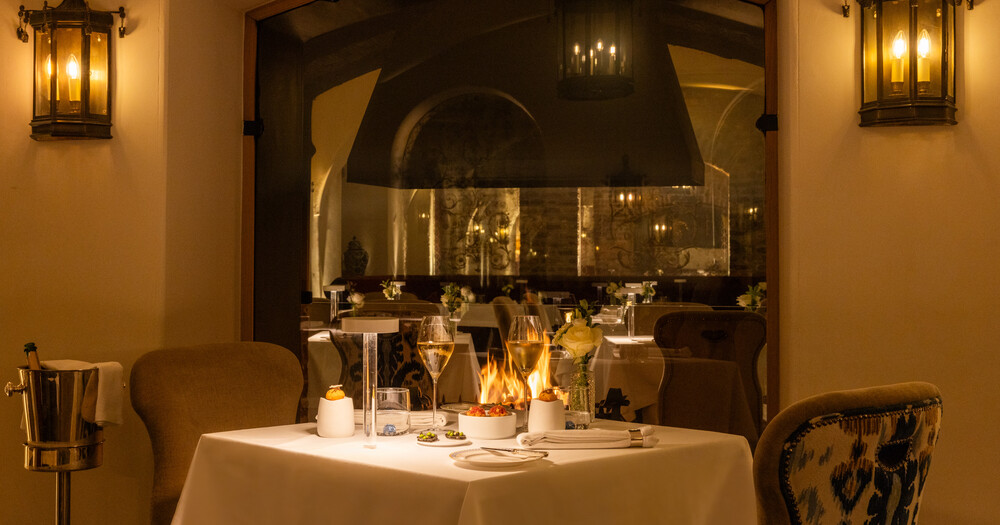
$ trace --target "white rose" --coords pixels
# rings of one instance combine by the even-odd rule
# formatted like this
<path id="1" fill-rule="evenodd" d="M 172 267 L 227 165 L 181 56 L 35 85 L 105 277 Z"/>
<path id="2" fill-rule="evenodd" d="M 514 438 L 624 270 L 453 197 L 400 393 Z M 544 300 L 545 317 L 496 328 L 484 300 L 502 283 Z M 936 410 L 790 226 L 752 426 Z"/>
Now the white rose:
<path id="1" fill-rule="evenodd" d="M 749 293 L 740 295 L 737 299 L 737 304 L 742 307 L 747 307 L 753 301 Z"/>
<path id="2" fill-rule="evenodd" d="M 356 306 L 362 306 L 364 302 L 364 296 L 360 293 L 351 293 L 348 299 L 349 303 Z"/>
<path id="3" fill-rule="evenodd" d="M 462 299 L 466 302 L 470 302 L 470 303 L 475 301 L 475 295 L 470 287 L 466 286 L 460 289 L 460 294 Z"/>
<path id="4" fill-rule="evenodd" d="M 600 345 L 603 339 L 603 333 L 601 329 L 597 327 L 588 327 L 585 319 L 575 319 L 566 329 L 559 338 L 558 343 L 575 359 L 582 357 L 593 350 Z"/>

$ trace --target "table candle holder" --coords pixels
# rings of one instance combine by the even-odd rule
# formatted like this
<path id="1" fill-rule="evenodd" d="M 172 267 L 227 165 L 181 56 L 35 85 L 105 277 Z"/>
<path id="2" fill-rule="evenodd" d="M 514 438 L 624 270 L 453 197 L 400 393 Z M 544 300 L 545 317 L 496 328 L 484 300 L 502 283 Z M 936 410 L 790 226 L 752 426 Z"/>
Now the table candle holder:
<path id="1" fill-rule="evenodd" d="M 377 336 L 381 333 L 394 333 L 399 331 L 399 318 L 387 317 L 345 317 L 342 322 L 342 332 L 349 334 L 363 334 L 363 384 L 362 388 L 364 445 L 368 448 L 375 448 L 376 443 L 375 418 L 377 379 Z"/>

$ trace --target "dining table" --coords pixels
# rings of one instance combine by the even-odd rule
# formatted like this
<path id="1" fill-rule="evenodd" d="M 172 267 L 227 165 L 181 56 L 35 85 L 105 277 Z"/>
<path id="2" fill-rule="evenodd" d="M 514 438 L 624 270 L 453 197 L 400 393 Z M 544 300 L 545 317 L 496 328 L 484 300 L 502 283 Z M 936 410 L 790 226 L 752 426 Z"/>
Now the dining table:
<path id="1" fill-rule="evenodd" d="M 689 525 L 753 525 L 756 521 L 751 452 L 745 439 L 736 435 L 660 426 L 650 427 L 656 444 L 647 448 L 547 449 L 547 457 L 520 461 L 478 464 L 451 458 L 458 451 L 475 451 L 480 447 L 517 448 L 515 438 L 495 440 L 470 439 L 456 446 L 429 446 L 419 443 L 414 434 L 378 438 L 374 448 L 365 448 L 360 428 L 349 438 L 324 438 L 317 435 L 315 422 L 291 425 L 206 434 L 200 437 L 173 519 L 173 525 L 216 523 L 264 524 L 361 523 L 424 523 L 469 525 L 583 523 L 675 523 Z M 597 420 L 592 427 L 623 430 L 636 427 L 629 423 Z"/>

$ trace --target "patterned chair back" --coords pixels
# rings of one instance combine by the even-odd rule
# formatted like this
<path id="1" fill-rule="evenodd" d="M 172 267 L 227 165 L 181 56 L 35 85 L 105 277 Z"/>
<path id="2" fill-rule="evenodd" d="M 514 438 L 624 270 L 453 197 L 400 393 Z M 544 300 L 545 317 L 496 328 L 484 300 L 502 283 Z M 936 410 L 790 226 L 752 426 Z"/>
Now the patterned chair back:
<path id="1" fill-rule="evenodd" d="M 668 313 L 657 319 L 653 330 L 654 340 L 659 347 L 675 349 L 690 348 L 691 357 L 732 361 L 737 364 L 755 427 L 759 433 L 763 427 L 763 389 L 758 374 L 758 361 L 766 340 L 766 320 L 759 314 L 743 311 L 708 311 L 686 310 Z"/>
<path id="2" fill-rule="evenodd" d="M 761 525 L 865 523 L 906 525 L 916 523 L 922 492 L 928 475 L 931 457 L 939 436 L 942 408 L 940 393 L 935 386 L 927 383 L 913 382 L 885 386 L 820 394 L 791 405 L 772 419 L 759 440 L 754 459 L 754 473 L 758 504 L 758 520 Z"/>

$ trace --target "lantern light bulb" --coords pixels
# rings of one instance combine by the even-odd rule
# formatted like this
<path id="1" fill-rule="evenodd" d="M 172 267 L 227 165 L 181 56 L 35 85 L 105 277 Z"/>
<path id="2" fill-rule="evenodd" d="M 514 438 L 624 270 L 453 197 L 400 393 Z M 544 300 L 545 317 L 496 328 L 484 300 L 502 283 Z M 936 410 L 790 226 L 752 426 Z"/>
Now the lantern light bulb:
<path id="1" fill-rule="evenodd" d="M 919 36 L 917 46 L 917 53 L 920 58 L 927 58 L 930 52 L 931 43 L 930 42 L 930 37 L 926 29 L 922 30 Z"/>
<path id="2" fill-rule="evenodd" d="M 46 73 L 50 78 L 52 74 L 51 55 L 48 55 L 45 60 L 45 64 L 44 65 L 46 72 Z"/>
<path id="3" fill-rule="evenodd" d="M 573 48 L 573 54 L 575 55 L 579 55 L 580 53 L 580 47 L 579 43 L 574 43 Z"/>
<path id="4" fill-rule="evenodd" d="M 70 54 L 69 58 L 67 62 L 66 71 L 69 78 L 73 80 L 78 80 L 80 77 L 80 66 L 78 61 L 74 54 Z"/>
<path id="5" fill-rule="evenodd" d="M 906 42 L 905 37 L 903 31 L 900 30 L 896 35 L 892 43 L 892 50 L 893 56 L 897 59 L 902 59 L 906 52 Z"/>
<path id="6" fill-rule="evenodd" d="M 599 39 L 596 43 L 596 48 L 598 52 L 603 51 L 603 41 Z"/>
<path id="7" fill-rule="evenodd" d="M 609 46 L 609 52 L 611 55 L 615 55 L 616 53 L 616 47 L 614 44 L 611 44 L 610 48 Z"/>

